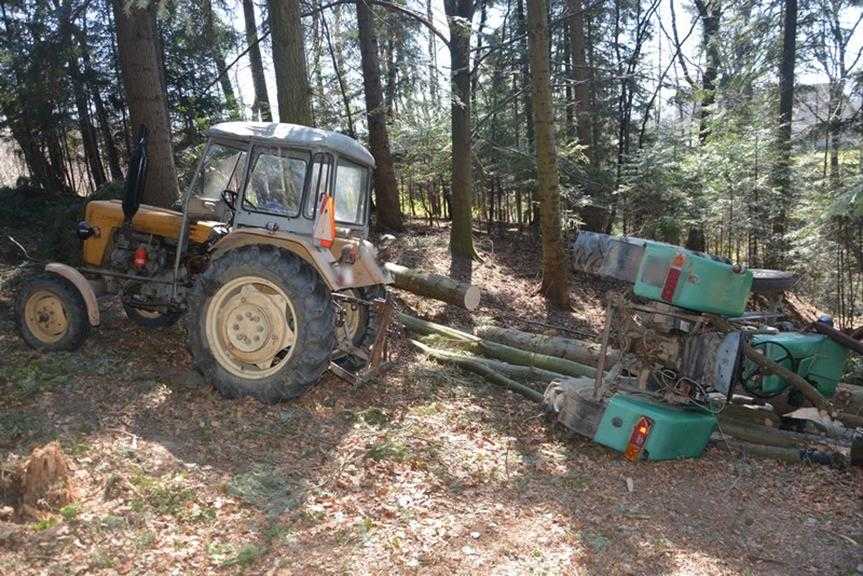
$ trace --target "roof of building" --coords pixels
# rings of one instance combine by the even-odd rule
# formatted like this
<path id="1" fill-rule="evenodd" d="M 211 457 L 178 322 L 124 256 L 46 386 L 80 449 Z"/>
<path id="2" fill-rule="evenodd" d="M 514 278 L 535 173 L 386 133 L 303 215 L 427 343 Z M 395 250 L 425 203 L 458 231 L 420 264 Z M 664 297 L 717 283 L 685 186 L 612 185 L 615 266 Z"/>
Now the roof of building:
<path id="1" fill-rule="evenodd" d="M 317 148 L 330 150 L 361 163 L 374 166 L 375 162 L 373 157 L 366 148 L 353 139 L 340 133 L 299 125 L 284 123 L 277 123 L 235 121 L 216 124 L 207 131 L 209 136 L 220 136 L 247 141 L 255 141 L 267 143 L 276 143 L 280 145 L 294 145 L 304 148 Z"/>

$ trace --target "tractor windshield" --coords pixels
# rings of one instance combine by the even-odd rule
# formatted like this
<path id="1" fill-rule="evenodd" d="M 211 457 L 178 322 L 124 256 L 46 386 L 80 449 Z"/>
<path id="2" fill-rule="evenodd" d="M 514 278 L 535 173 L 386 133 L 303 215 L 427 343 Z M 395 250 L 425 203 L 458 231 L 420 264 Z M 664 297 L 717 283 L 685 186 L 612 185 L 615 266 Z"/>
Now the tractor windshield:
<path id="1" fill-rule="evenodd" d="M 228 190 L 235 192 L 239 191 L 245 167 L 247 154 L 245 150 L 231 147 L 226 145 L 213 143 L 207 149 L 200 172 L 194 182 L 191 192 L 192 196 L 204 199 L 219 199 L 223 191 Z"/>

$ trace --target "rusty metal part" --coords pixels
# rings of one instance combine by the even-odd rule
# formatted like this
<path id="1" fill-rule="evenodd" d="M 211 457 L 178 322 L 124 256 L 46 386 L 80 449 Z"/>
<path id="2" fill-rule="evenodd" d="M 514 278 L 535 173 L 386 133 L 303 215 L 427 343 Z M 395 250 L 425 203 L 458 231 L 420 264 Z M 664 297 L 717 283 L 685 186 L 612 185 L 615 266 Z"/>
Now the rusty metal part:
<path id="1" fill-rule="evenodd" d="M 334 362 L 330 363 L 329 369 L 338 377 L 354 385 L 362 383 L 376 376 L 388 368 L 391 364 L 388 360 L 388 329 L 393 319 L 393 306 L 388 296 L 384 298 L 378 298 L 372 301 L 366 301 L 352 296 L 340 294 L 333 294 L 339 299 L 358 303 L 369 306 L 375 306 L 379 323 L 376 336 L 371 348 L 371 352 L 368 357 L 369 362 L 367 367 L 355 373 L 345 369 Z"/>

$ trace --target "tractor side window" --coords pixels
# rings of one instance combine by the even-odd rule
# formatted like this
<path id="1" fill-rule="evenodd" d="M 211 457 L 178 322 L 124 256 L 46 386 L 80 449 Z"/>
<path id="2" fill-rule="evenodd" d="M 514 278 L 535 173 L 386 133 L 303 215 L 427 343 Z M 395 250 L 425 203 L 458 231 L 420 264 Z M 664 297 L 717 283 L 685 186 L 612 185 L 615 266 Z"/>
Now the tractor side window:
<path id="1" fill-rule="evenodd" d="M 247 152 L 219 144 L 214 144 L 209 146 L 202 164 L 202 169 L 194 184 L 193 196 L 208 199 L 219 199 L 224 190 L 238 191 L 245 167 Z"/>
<path id="2" fill-rule="evenodd" d="M 287 155 L 284 151 L 265 151 L 259 153 L 254 160 L 254 165 L 250 174 L 244 198 L 244 205 L 247 209 L 292 217 L 299 215 L 301 198 L 305 184 L 308 161 L 302 158 Z"/>
<path id="3" fill-rule="evenodd" d="M 358 225 L 363 225 L 365 216 L 368 185 L 368 168 L 345 160 L 339 160 L 335 183 L 334 200 L 335 204 L 335 218 L 337 222 Z"/>
<path id="4" fill-rule="evenodd" d="M 329 180 L 331 164 L 330 156 L 325 154 L 316 154 L 313 159 L 312 166 L 312 172 L 309 190 L 305 201 L 304 214 L 307 218 L 314 218 L 318 206 L 321 198 L 329 188 Z"/>

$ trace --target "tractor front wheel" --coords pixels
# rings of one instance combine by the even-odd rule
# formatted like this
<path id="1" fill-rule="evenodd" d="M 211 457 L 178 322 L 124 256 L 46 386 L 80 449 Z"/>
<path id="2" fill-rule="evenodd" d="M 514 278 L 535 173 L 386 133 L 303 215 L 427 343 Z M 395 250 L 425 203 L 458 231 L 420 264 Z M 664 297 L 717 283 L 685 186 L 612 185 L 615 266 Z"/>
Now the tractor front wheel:
<path id="1" fill-rule="evenodd" d="M 75 350 L 81 345 L 86 336 L 89 326 L 86 305 L 83 298 L 76 287 L 66 279 L 55 274 L 48 273 L 28 279 L 20 289 L 15 304 L 17 327 L 22 337 L 28 345 L 38 350 L 45 351 Z"/>
<path id="2" fill-rule="evenodd" d="M 226 397 L 252 396 L 261 401 L 272 403 L 297 397 L 319 380 L 328 365 L 335 340 L 335 310 L 329 291 L 316 271 L 298 256 L 271 246 L 247 246 L 230 251 L 217 259 L 199 276 L 189 302 L 188 326 L 189 344 L 195 366 Z"/>

